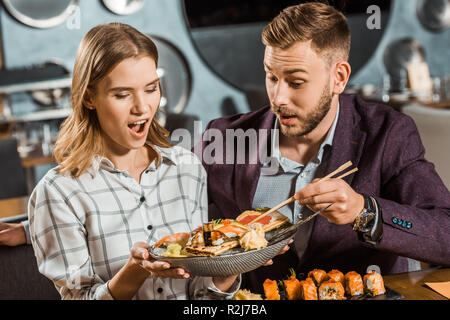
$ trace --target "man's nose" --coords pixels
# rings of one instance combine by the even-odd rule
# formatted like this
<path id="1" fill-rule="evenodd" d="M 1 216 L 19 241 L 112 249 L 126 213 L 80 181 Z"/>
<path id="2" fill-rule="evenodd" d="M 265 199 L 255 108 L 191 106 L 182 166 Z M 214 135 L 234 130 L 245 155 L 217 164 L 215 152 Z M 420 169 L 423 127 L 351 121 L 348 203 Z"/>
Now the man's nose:
<path id="1" fill-rule="evenodd" d="M 285 85 L 281 82 L 278 83 L 278 84 L 274 86 L 273 91 L 272 101 L 271 101 L 274 106 L 281 106 L 287 104 L 288 98 L 287 86 Z"/>

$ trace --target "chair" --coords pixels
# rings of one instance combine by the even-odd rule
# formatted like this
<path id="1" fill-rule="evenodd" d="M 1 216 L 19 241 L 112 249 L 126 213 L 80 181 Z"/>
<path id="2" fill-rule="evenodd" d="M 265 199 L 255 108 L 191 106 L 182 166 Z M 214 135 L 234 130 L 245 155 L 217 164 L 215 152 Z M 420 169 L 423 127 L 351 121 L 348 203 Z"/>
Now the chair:
<path id="1" fill-rule="evenodd" d="M 407 106 L 403 107 L 402 112 L 412 117 L 416 124 L 425 149 L 425 155 L 426 159 L 434 164 L 437 172 L 448 189 L 450 189 L 450 114 L 450 110 L 446 109 L 435 109 L 415 104 L 412 104 Z"/>
<path id="2" fill-rule="evenodd" d="M 1 179 L 0 188 L 0 199 L 13 198 L 27 195 L 27 190 L 24 172 L 19 154 L 17 150 L 17 140 L 13 138 L 0 140 L 0 181 Z"/>

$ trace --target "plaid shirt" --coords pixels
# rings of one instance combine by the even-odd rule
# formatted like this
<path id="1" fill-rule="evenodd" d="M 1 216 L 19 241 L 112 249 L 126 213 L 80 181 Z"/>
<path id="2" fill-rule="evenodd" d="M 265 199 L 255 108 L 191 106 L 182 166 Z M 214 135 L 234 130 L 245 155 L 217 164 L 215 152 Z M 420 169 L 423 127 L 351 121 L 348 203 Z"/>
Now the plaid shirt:
<path id="1" fill-rule="evenodd" d="M 91 167 L 78 178 L 58 174 L 55 168 L 49 171 L 36 187 L 31 196 L 29 204 L 29 214 L 31 239 L 40 272 L 54 282 L 63 299 L 112 299 L 107 286 L 108 281 L 124 266 L 130 255 L 130 250 L 134 243 L 141 241 L 153 244 L 164 236 L 179 232 L 188 232 L 207 221 L 206 173 L 198 159 L 191 152 L 177 146 L 170 148 L 155 148 L 159 157 L 143 172 L 139 183 L 127 172 L 116 169 L 109 159 L 96 156 Z M 211 299 L 230 298 L 240 286 L 240 276 L 228 293 L 221 292 L 215 287 L 211 277 L 196 277 L 189 279 L 155 278 L 149 275 L 133 299 Z"/>

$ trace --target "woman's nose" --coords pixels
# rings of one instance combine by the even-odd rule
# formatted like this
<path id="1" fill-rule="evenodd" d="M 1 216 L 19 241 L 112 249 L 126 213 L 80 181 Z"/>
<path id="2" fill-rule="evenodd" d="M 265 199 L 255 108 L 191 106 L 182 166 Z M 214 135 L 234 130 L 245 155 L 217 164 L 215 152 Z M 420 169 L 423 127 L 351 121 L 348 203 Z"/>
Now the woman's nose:
<path id="1" fill-rule="evenodd" d="M 134 98 L 132 112 L 135 113 L 139 114 L 143 114 L 147 112 L 149 108 L 148 104 L 143 94 L 141 94 L 137 93 Z"/>

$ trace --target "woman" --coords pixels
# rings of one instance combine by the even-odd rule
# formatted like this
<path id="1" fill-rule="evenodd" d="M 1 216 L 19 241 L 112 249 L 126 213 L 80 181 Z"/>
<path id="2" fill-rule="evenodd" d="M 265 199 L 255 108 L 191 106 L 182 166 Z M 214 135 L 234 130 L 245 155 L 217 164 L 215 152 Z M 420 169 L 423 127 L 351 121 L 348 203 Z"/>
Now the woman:
<path id="1" fill-rule="evenodd" d="M 206 174 L 198 159 L 188 151 L 170 144 L 167 139 L 168 134 L 155 119 L 161 96 L 159 79 L 156 72 L 158 57 L 156 46 L 149 38 L 128 25 L 113 23 L 95 27 L 88 32 L 80 44 L 74 66 L 72 88 L 72 113 L 62 125 L 54 153 L 59 166 L 49 171 L 33 191 L 29 204 L 30 229 L 32 241 L 40 272 L 52 280 L 63 299 L 160 299 L 229 298 L 238 288 L 241 280 L 236 276 L 221 278 L 192 277 L 182 268 L 171 268 L 167 262 L 149 260 L 148 245 L 169 234 L 189 231 L 207 221 Z"/>

